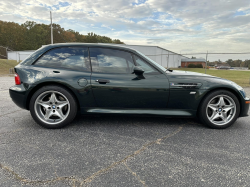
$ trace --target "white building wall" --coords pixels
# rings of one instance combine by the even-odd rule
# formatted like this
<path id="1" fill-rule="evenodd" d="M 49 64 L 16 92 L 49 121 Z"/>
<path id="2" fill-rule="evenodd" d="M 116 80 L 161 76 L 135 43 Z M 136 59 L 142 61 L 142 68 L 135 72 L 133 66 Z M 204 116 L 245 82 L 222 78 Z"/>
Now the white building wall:
<path id="1" fill-rule="evenodd" d="M 34 50 L 30 51 L 8 51 L 8 59 L 11 60 L 15 60 L 19 62 L 24 60 L 25 59 L 34 52 L 36 51 Z"/>
<path id="2" fill-rule="evenodd" d="M 180 55 L 167 50 L 156 46 L 149 46 L 131 45 L 122 45 L 134 49 L 142 53 L 150 58 L 159 64 L 164 67 L 175 68 L 176 68 L 179 66 L 181 66 L 181 59 L 186 57 L 183 57 Z"/>
<path id="3" fill-rule="evenodd" d="M 132 48 L 144 54 L 150 58 L 155 61 L 157 61 L 156 50 L 158 49 L 154 46 L 148 46 L 132 45 L 121 45 L 127 47 Z"/>

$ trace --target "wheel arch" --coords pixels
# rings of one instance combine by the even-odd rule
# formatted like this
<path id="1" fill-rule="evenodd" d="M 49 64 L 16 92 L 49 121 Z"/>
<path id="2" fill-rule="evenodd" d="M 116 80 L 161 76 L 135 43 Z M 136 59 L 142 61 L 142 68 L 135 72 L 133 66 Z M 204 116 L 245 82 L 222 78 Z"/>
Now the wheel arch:
<path id="1" fill-rule="evenodd" d="M 218 87 L 214 88 L 210 90 L 204 95 L 200 101 L 197 109 L 198 109 L 196 113 L 196 116 L 200 115 L 199 114 L 200 108 L 202 103 L 207 96 L 208 95 L 213 92 L 219 90 L 225 90 L 233 93 L 237 98 L 239 102 L 240 106 L 240 113 L 239 117 L 241 114 L 242 108 L 242 104 L 241 100 L 242 101 L 240 93 L 239 93 L 235 90 L 233 88 L 223 87 Z"/>
<path id="2" fill-rule="evenodd" d="M 26 109 L 29 110 L 29 106 L 32 95 L 38 90 L 42 87 L 45 86 L 54 85 L 62 87 L 71 93 L 75 100 L 76 100 L 77 104 L 77 109 L 79 112 L 80 108 L 79 100 L 78 98 L 74 92 L 70 87 L 68 87 L 64 84 L 56 82 L 50 81 L 52 82 L 45 82 L 37 84 L 29 93 L 26 100 Z"/>

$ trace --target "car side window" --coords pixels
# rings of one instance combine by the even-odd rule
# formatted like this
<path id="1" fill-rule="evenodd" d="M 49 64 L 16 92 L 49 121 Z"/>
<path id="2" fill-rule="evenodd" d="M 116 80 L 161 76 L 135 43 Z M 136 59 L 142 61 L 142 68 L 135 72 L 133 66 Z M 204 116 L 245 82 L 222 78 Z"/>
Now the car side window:
<path id="1" fill-rule="evenodd" d="M 75 70 L 82 71 L 91 71 L 88 56 L 88 50 L 87 48 L 77 47 L 61 47 L 63 48 L 59 48 L 53 49 L 47 52 L 40 58 L 38 60 L 34 65 L 45 67 L 59 68 Z"/>
<path id="2" fill-rule="evenodd" d="M 120 50 L 115 49 L 99 48 L 89 48 L 90 54 L 91 63 L 93 72 L 106 73 L 123 73 L 127 74 L 128 73 L 132 73 L 134 65 L 132 55 L 128 52 L 127 52 Z"/>
<path id="3" fill-rule="evenodd" d="M 134 59 L 135 59 L 136 66 L 138 66 L 142 67 L 142 68 L 144 71 L 144 73 L 151 74 L 160 74 L 160 72 L 156 69 L 150 65 L 144 60 L 136 55 L 134 55 Z"/>

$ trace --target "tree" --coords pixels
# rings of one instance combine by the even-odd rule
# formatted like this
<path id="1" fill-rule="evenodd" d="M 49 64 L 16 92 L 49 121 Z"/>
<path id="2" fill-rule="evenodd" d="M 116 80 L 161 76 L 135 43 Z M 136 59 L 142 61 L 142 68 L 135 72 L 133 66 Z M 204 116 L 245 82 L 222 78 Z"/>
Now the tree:
<path id="1" fill-rule="evenodd" d="M 235 67 L 241 67 L 242 61 L 243 60 L 238 60 L 240 59 L 234 61 L 235 65 Z"/>
<path id="2" fill-rule="evenodd" d="M 24 40 L 25 31 L 19 24 L 12 22 L 6 22 L 0 21 L 0 44 L 9 48 L 17 50 L 21 50 L 24 48 L 22 44 L 23 44 Z"/>
<path id="3" fill-rule="evenodd" d="M 250 65 L 250 60 L 246 59 L 244 62 L 244 67 L 249 67 Z"/>
<path id="4" fill-rule="evenodd" d="M 124 44 L 124 42 L 122 42 L 118 39 L 114 39 L 112 42 L 112 43 L 119 44 Z"/>
<path id="5" fill-rule="evenodd" d="M 20 25 L 16 23 L 12 22 L 8 22 L 0 21 L 0 45 L 7 47 L 12 50 L 35 50 L 39 48 L 43 45 L 51 44 L 51 30 L 50 25 L 43 24 L 39 24 L 33 21 L 27 21 Z M 59 25 L 54 23 L 53 25 L 53 39 L 54 43 L 74 42 L 93 43 L 106 43 L 123 44 L 123 42 L 118 39 L 113 40 L 106 36 L 101 36 L 91 32 L 86 35 L 83 35 L 78 32 L 71 29 L 66 30 Z M 1 52 L 2 56 L 3 54 L 2 50 Z"/>
<path id="6" fill-rule="evenodd" d="M 228 64 L 232 67 L 234 67 L 234 61 L 231 59 L 229 59 L 225 62 Z"/>

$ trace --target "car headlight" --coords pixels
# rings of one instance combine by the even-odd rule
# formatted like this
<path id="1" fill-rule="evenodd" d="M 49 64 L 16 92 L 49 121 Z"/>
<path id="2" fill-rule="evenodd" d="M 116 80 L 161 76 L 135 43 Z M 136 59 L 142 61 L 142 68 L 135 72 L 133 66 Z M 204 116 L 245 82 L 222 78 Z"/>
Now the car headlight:
<path id="1" fill-rule="evenodd" d="M 237 84 L 233 82 L 231 82 L 232 85 L 238 89 L 241 94 L 244 98 L 246 97 L 246 93 L 244 89 L 240 86 Z"/>

